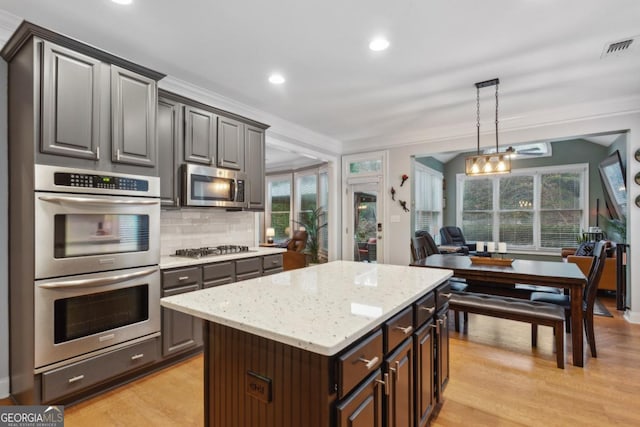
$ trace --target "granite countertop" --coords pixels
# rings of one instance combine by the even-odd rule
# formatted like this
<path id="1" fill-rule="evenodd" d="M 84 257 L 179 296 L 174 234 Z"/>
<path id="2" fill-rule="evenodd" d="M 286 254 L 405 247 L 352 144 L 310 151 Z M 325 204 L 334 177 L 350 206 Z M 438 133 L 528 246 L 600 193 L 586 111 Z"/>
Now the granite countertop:
<path id="1" fill-rule="evenodd" d="M 199 265 L 232 260 L 246 258 L 276 254 L 286 252 L 285 248 L 250 247 L 248 252 L 241 252 L 223 255 L 219 255 L 199 258 L 193 258 L 177 256 L 161 256 L 159 265 L 161 269 L 166 269 L 189 266 Z"/>
<path id="2" fill-rule="evenodd" d="M 335 355 L 370 331 L 377 325 L 390 318 L 452 275 L 450 270 L 379 264 L 360 263 L 348 261 L 336 261 L 328 263 L 198 291 L 162 298 L 160 305 L 283 343 L 327 356 Z"/>

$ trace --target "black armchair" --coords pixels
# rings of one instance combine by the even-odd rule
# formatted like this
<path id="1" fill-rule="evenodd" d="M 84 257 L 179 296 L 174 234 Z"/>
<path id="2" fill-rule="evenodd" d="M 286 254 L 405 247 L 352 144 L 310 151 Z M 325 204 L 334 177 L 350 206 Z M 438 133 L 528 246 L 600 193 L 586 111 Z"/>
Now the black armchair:
<path id="1" fill-rule="evenodd" d="M 467 243 L 465 239 L 461 229 L 455 226 L 445 226 L 440 229 L 441 244 L 451 246 L 458 246 L 462 249 L 459 251 L 467 255 L 472 251 L 475 255 L 476 249 L 476 244 L 471 242 Z"/>

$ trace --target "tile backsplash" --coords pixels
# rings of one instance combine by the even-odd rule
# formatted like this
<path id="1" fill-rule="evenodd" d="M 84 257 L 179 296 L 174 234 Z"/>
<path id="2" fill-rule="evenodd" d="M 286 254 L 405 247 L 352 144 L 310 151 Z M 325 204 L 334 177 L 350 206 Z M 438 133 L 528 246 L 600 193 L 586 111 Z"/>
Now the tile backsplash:
<path id="1" fill-rule="evenodd" d="M 161 256 L 172 255 L 176 249 L 187 248 L 194 248 L 227 244 L 255 246 L 255 212 L 230 212 L 214 209 L 182 209 L 178 210 L 161 210 Z"/>

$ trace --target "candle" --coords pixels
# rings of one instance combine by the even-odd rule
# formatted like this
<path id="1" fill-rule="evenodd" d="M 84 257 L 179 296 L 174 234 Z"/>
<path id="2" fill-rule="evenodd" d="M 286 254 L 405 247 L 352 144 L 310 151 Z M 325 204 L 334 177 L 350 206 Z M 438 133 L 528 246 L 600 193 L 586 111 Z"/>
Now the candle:
<path id="1" fill-rule="evenodd" d="M 505 242 L 499 242 L 498 245 L 498 252 L 501 253 L 506 253 L 507 251 L 507 246 Z"/>
<path id="2" fill-rule="evenodd" d="M 479 252 L 484 252 L 484 242 L 482 241 L 477 241 L 476 244 L 476 251 Z"/>
<path id="3" fill-rule="evenodd" d="M 487 252 L 495 252 L 495 242 L 487 242 Z"/>

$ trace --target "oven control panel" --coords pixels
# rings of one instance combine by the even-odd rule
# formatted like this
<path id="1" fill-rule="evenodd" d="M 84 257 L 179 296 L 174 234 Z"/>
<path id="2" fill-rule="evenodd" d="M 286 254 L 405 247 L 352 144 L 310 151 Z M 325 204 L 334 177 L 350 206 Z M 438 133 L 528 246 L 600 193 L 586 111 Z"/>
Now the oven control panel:
<path id="1" fill-rule="evenodd" d="M 56 186 L 91 188 L 121 190 L 147 192 L 149 188 L 149 184 L 148 180 L 135 178 L 130 178 L 118 176 L 103 175 L 76 173 L 56 172 L 54 175 L 54 181 Z"/>

